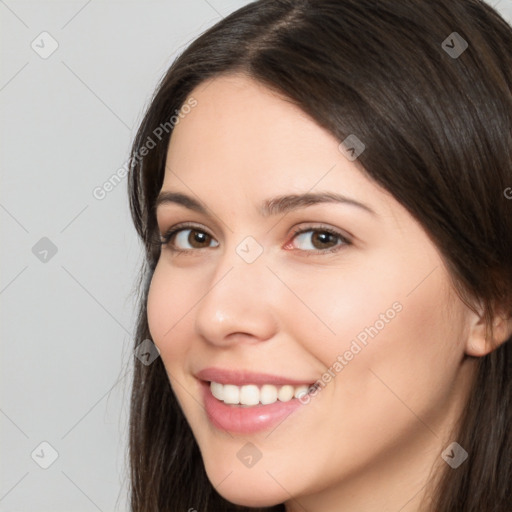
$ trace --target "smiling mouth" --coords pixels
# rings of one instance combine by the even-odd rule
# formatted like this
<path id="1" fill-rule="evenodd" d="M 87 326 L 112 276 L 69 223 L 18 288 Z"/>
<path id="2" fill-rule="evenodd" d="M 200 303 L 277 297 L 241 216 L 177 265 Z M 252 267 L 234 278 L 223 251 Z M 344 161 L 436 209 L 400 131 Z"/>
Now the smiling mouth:
<path id="1" fill-rule="evenodd" d="M 293 399 L 299 399 L 309 393 L 312 389 L 313 385 L 309 386 L 305 385 L 297 386 L 287 385 L 277 386 L 270 384 L 264 384 L 260 386 L 253 384 L 239 386 L 232 384 L 223 384 L 210 380 L 209 384 L 212 395 L 218 400 L 228 405 L 252 406 L 263 405 L 269 405 L 278 401 L 283 402 L 287 402 Z"/>

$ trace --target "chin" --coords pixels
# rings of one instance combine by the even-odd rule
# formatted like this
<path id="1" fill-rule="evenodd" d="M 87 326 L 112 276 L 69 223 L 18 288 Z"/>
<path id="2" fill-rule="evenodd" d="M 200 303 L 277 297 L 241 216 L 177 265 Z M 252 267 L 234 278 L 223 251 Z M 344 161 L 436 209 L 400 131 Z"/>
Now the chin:
<path id="1" fill-rule="evenodd" d="M 250 485 L 242 486 L 235 483 L 230 486 L 222 484 L 217 491 L 224 499 L 234 504 L 247 507 L 271 507 L 284 502 L 287 499 L 291 497 L 282 490 L 271 493 L 269 493 L 267 488 L 265 491 Z M 267 486 L 273 484 L 278 485 L 273 481 L 267 482 Z"/>
<path id="2" fill-rule="evenodd" d="M 290 497 L 263 468 L 257 470 L 255 468 L 235 470 L 231 469 L 219 471 L 218 467 L 209 469 L 207 464 L 206 471 L 208 478 L 218 493 L 225 499 L 234 504 L 249 507 L 270 507 L 282 503 Z"/>

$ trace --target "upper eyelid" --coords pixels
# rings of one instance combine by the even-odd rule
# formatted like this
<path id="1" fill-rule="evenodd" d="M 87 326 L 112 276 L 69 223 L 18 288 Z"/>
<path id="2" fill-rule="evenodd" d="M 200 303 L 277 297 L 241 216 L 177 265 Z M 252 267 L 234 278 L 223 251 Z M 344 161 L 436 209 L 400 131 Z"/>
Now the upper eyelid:
<path id="1" fill-rule="evenodd" d="M 355 238 L 345 230 L 328 226 L 321 223 L 312 223 L 312 225 L 299 228 L 291 228 L 294 235 L 304 231 L 315 230 L 319 231 L 323 229 L 335 231 L 342 236 L 349 238 Z M 183 229 L 195 229 L 199 228 L 198 231 L 203 231 L 214 238 L 215 238 L 208 228 L 205 227 L 200 224 L 198 224 L 191 222 L 186 222 L 182 223 L 178 223 L 165 230 L 158 229 L 163 237 L 166 233 L 179 231 Z"/>
<path id="2" fill-rule="evenodd" d="M 351 244 L 354 238 L 351 234 L 341 229 L 323 225 L 320 223 L 312 223 L 312 225 L 300 227 L 294 227 L 290 236 L 294 239 L 297 235 L 310 231 L 322 231 L 322 229 L 336 235 L 342 240 Z M 184 230 L 193 230 L 202 231 L 219 243 L 215 236 L 206 228 L 199 224 L 191 222 L 186 222 L 182 223 L 179 223 L 171 227 L 159 236 L 170 239 L 169 235 L 174 236 L 178 233 Z M 196 251 L 199 249 L 184 249 L 181 251 Z"/>

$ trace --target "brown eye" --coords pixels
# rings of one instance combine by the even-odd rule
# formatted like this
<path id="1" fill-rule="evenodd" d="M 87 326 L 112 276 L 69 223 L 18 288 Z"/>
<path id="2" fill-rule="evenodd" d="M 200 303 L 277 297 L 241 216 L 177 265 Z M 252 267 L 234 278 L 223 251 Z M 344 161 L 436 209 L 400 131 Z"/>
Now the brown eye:
<path id="1" fill-rule="evenodd" d="M 204 231 L 196 228 L 185 228 L 181 227 L 174 230 L 163 237 L 163 244 L 169 246 L 172 250 L 181 251 L 187 251 L 195 249 L 201 249 L 211 247 L 212 241 L 214 241 L 213 237 Z M 219 245 L 216 241 L 214 246 Z"/>
<path id="2" fill-rule="evenodd" d="M 324 229 L 309 229 L 301 231 L 295 234 L 294 238 L 297 248 L 301 250 L 312 252 L 311 249 L 319 251 L 325 251 L 341 245 L 346 245 L 350 243 L 346 238 L 339 233 Z"/>
<path id="3" fill-rule="evenodd" d="M 208 234 L 197 230 L 189 230 L 190 232 L 187 238 L 187 242 L 194 248 L 203 248 L 206 243 L 206 247 L 209 245 L 211 238 Z"/>
<path id="4" fill-rule="evenodd" d="M 327 232 L 316 231 L 311 238 L 312 244 L 314 247 L 320 250 L 331 247 L 336 246 L 338 241 L 335 235 Z"/>

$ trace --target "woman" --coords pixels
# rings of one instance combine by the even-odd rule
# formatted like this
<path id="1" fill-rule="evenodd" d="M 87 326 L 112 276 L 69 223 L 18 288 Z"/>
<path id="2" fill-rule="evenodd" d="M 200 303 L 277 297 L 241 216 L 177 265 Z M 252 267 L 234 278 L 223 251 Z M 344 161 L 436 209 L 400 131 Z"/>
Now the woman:
<path id="1" fill-rule="evenodd" d="M 146 251 L 136 345 L 150 338 L 161 354 L 152 364 L 136 364 L 132 395 L 130 440 L 133 511 L 232 511 L 236 510 L 337 511 L 510 511 L 512 500 L 512 296 L 512 202 L 507 197 L 512 178 L 512 28 L 489 6 L 480 0 L 392 0 L 260 0 L 238 10 L 204 33 L 174 62 L 160 84 L 142 122 L 132 149 L 130 192 L 133 219 Z"/>

